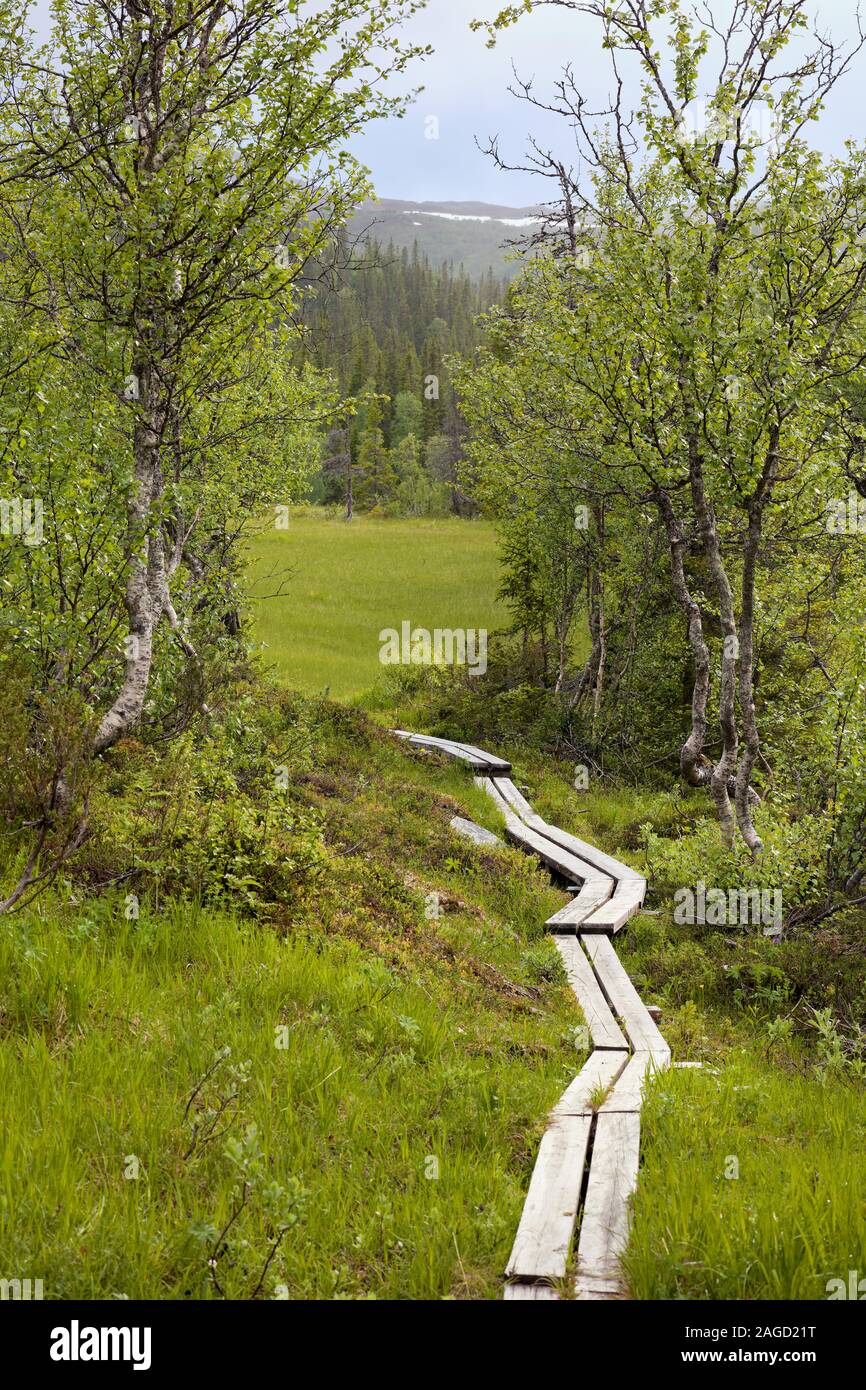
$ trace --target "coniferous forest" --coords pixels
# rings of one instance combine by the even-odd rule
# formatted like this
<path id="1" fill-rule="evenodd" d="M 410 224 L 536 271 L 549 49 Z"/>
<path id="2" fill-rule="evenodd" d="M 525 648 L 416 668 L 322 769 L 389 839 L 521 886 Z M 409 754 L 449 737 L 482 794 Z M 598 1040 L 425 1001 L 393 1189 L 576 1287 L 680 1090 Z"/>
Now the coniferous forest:
<path id="1" fill-rule="evenodd" d="M 471 279 L 458 266 L 432 266 L 415 245 L 411 253 L 372 241 L 348 258 L 342 269 L 323 277 L 319 289 L 304 302 L 305 335 L 299 356 L 334 374 L 351 410 L 323 439 L 321 473 L 311 490 L 314 500 L 397 516 L 469 515 L 476 508 L 457 482 L 466 431 L 457 402 L 449 363 L 455 355 L 471 355 L 483 339 L 479 315 L 504 299 L 505 285 L 491 271 L 479 281 Z"/>

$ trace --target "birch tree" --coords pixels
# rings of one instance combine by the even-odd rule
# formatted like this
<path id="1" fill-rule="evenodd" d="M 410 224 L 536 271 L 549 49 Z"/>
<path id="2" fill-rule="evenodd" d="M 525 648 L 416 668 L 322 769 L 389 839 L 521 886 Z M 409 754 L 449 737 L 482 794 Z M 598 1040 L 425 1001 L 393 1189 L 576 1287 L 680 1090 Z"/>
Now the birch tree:
<path id="1" fill-rule="evenodd" d="M 26 33 L 24 6 L 6 6 L 12 36 L 1 52 L 0 140 L 5 304 L 39 348 L 29 356 L 73 386 L 98 435 L 83 525 L 55 531 L 52 545 L 74 572 L 95 504 L 110 497 L 123 518 L 104 538 L 116 582 L 106 606 L 120 599 L 125 627 L 79 681 L 94 756 L 103 754 L 140 723 L 155 684 L 165 630 L 193 668 L 202 664 L 188 629 L 213 567 L 224 562 L 240 532 L 239 510 L 267 505 L 280 477 L 279 463 L 290 430 L 325 423 L 336 402 L 291 374 L 291 315 L 305 265 L 323 258 L 349 211 L 370 192 L 366 172 L 346 150 L 346 141 L 369 121 L 401 107 L 406 98 L 389 86 L 421 50 L 402 43 L 398 27 L 424 0 L 201 0 L 54 0 L 49 41 L 35 48 Z M 22 392 L 20 372 L 11 379 L 21 446 L 25 446 L 37 377 Z M 72 786 L 60 771 L 49 816 L 68 802 Z M 67 644 L 54 660 L 81 675 L 80 653 Z M 66 467 L 88 469 L 67 450 Z"/>
<path id="2" fill-rule="evenodd" d="M 570 303 L 582 306 L 569 317 L 574 370 L 607 444 L 599 458 L 621 474 L 633 496 L 653 501 L 668 537 L 672 586 L 686 620 L 695 671 L 691 729 L 680 754 L 683 776 L 694 785 L 710 785 L 725 840 L 739 832 L 756 857 L 762 848 L 752 815 L 761 750 L 754 686 L 757 579 L 770 513 L 804 495 L 824 495 L 845 448 L 846 391 L 861 379 L 865 359 L 857 326 L 864 295 L 864 158 L 852 145 L 843 159 L 823 162 L 807 142 L 808 126 L 863 46 L 863 36 L 847 50 L 808 30 L 806 0 L 741 0 L 732 6 L 691 10 L 678 0 L 627 0 L 614 6 L 575 0 L 529 0 L 503 10 L 490 33 L 543 6 L 594 17 L 611 65 L 612 100 L 604 111 L 592 111 L 567 67 L 548 101 L 526 81 L 517 90 L 530 106 L 561 115 L 577 141 L 576 173 L 535 147 L 539 170 L 556 176 L 565 194 L 548 219 L 558 243 Z M 722 751 L 712 761 L 706 757 L 711 670 L 706 628 L 709 604 L 722 636 L 717 708 Z M 683 558 L 694 537 L 700 544 L 707 581 L 706 597 L 696 593 Z M 639 89 L 633 111 L 627 100 L 626 66 Z"/>

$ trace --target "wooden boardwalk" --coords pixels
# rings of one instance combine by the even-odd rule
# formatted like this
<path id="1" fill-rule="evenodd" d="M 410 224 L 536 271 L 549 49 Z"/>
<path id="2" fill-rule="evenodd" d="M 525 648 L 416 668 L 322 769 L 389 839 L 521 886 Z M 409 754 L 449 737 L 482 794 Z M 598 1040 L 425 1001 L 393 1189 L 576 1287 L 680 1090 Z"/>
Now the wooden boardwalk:
<path id="1" fill-rule="evenodd" d="M 534 854 L 575 891 L 572 901 L 548 920 L 545 926 L 553 933 L 571 985 L 586 1020 L 593 1051 L 552 1112 L 540 1148 L 506 1272 L 506 1300 L 557 1300 L 557 1288 L 572 1272 L 577 1299 L 614 1299 L 627 1297 L 619 1261 L 628 1239 L 630 1201 L 638 1179 L 641 1103 L 648 1078 L 670 1065 L 670 1050 L 615 952 L 612 939 L 643 906 L 647 883 L 640 874 L 594 846 L 547 823 L 535 813 L 510 778 L 511 764 L 471 745 L 398 731 L 400 738 L 466 761 L 502 813 L 508 838 L 526 852 Z"/>

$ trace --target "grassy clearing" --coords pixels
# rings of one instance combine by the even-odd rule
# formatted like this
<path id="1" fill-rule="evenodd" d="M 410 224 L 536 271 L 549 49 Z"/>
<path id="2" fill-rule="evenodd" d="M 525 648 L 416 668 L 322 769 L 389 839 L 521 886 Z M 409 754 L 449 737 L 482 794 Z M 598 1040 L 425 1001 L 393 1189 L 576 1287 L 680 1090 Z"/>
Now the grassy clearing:
<path id="1" fill-rule="evenodd" d="M 358 702 L 382 680 L 379 634 L 384 628 L 398 628 L 405 619 L 428 630 L 462 628 L 493 630 L 504 622 L 505 612 L 495 598 L 499 580 L 495 532 L 489 523 L 473 520 L 404 520 L 359 516 L 350 524 L 322 510 L 310 508 L 293 513 L 288 530 L 270 529 L 252 540 L 249 572 L 255 609 L 255 634 L 276 674 L 293 688 L 311 694 L 329 693 L 333 698 Z M 274 592 L 278 575 L 283 577 L 285 592 L 279 597 L 264 597 Z"/>
<path id="2" fill-rule="evenodd" d="M 0 1151 L 0 1270 L 44 1280 L 46 1298 L 139 1298 L 281 1297 L 352 1298 L 492 1297 L 497 1295 L 546 1112 L 582 1061 L 573 1032 L 580 1020 L 553 947 L 539 925 L 561 898 L 534 864 L 513 850 L 483 850 L 456 838 L 447 825 L 455 811 L 492 822 L 487 800 L 460 769 L 403 749 L 334 710 L 317 708 L 315 760 L 296 780 L 309 809 L 320 817 L 330 865 L 300 912 L 266 923 L 176 902 L 127 922 L 120 896 L 85 899 L 76 889 L 47 898 L 0 929 L 0 1089 L 5 1113 Z M 264 1273 L 276 1234 L 287 1229 Z"/>

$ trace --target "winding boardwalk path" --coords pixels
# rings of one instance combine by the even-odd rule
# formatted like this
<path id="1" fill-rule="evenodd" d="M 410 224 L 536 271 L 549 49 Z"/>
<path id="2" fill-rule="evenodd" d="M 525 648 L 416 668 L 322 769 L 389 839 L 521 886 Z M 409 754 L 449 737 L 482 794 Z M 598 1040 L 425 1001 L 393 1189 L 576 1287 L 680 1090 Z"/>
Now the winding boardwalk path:
<path id="1" fill-rule="evenodd" d="M 642 1092 L 648 1075 L 670 1066 L 670 1050 L 615 952 L 612 938 L 643 905 L 647 882 L 640 874 L 588 843 L 541 820 L 510 779 L 511 764 L 472 745 L 395 730 L 401 738 L 467 762 L 503 815 L 508 839 L 539 858 L 575 892 L 572 901 L 548 920 L 573 990 L 584 1014 L 593 1051 L 554 1109 L 542 1140 L 507 1269 L 506 1300 L 555 1300 L 573 1262 L 575 1296 L 579 1299 L 615 1299 L 627 1296 L 619 1261 L 628 1239 L 630 1201 L 638 1179 Z"/>

